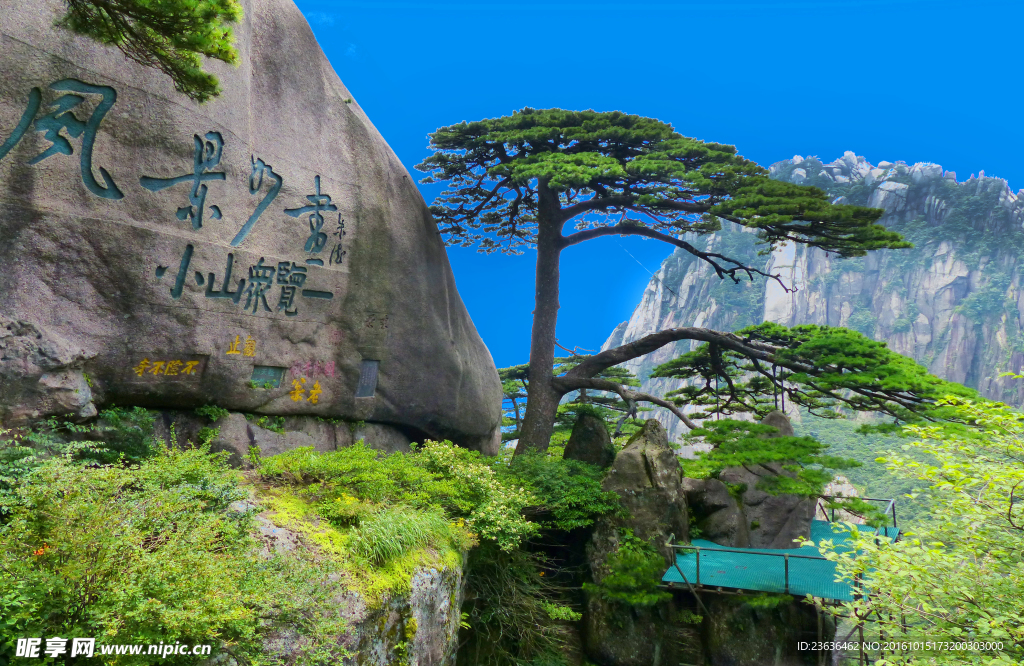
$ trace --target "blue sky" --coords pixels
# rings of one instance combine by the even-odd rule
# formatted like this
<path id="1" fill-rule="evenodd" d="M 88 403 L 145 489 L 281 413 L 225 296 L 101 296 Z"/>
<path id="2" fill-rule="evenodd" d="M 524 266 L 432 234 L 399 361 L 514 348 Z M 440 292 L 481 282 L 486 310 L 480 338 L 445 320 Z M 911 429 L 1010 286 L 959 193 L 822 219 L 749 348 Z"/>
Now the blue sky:
<path id="1" fill-rule="evenodd" d="M 947 2 L 942 0 L 738 2 L 550 3 L 297 0 L 324 51 L 343 81 L 409 170 L 428 154 L 426 134 L 443 125 L 508 114 L 521 107 L 614 110 L 655 117 L 670 123 L 684 135 L 736 145 L 741 154 L 765 166 L 797 154 L 833 160 L 849 149 L 871 161 L 936 161 L 963 179 L 980 171 L 1007 179 L 1014 191 L 1024 186 L 1019 37 L 1024 2 Z M 563 255 L 559 339 L 565 345 L 597 350 L 615 325 L 629 317 L 653 272 L 672 249 L 661 243 L 632 238 L 603 238 L 568 249 Z M 462 248 L 448 248 L 461 295 L 499 367 L 528 359 L 535 256 L 485 256 Z M 429 203 L 440 189 L 420 186 Z"/>

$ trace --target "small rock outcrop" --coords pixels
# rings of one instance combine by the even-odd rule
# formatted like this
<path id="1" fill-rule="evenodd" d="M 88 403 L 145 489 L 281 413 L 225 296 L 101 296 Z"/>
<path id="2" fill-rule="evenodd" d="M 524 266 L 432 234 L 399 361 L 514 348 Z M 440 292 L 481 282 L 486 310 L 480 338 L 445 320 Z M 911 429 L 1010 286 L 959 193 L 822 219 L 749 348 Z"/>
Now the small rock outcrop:
<path id="1" fill-rule="evenodd" d="M 125 59 L 120 51 L 53 26 L 66 7 L 58 0 L 30 3 L 4 2 L 0 14 L 0 136 L 0 265 L 7 267 L 0 281 L 0 424 L 17 425 L 50 415 L 87 419 L 105 404 L 184 410 L 211 403 L 230 410 L 281 416 L 312 415 L 395 424 L 408 431 L 495 454 L 500 443 L 501 386 L 493 361 L 459 297 L 442 239 L 414 181 L 332 69 L 298 7 L 290 0 L 241 0 L 245 18 L 235 28 L 240 63 L 235 68 L 211 63 L 224 92 L 200 107 L 175 91 L 168 76 Z"/>
<path id="2" fill-rule="evenodd" d="M 597 583 L 608 574 L 607 561 L 618 549 L 625 530 L 655 546 L 662 555 L 667 568 L 672 561 L 673 551 L 665 545 L 671 535 L 682 542 L 688 539 L 688 516 L 681 468 L 663 427 L 656 420 L 648 420 L 617 455 L 603 482 L 604 489 L 618 494 L 628 517 L 606 517 L 599 520 L 586 551 L 592 579 Z M 585 629 L 584 644 L 587 655 L 599 664 L 611 666 L 664 666 L 677 663 L 680 646 L 680 627 L 675 617 L 678 611 L 673 600 L 648 608 L 636 608 L 604 600 L 592 595 L 588 598 L 584 619 Z"/>
<path id="3" fill-rule="evenodd" d="M 355 590 L 345 589 L 345 579 L 332 575 L 332 579 L 337 586 L 332 612 L 338 612 L 347 622 L 347 630 L 339 636 L 317 638 L 333 640 L 349 650 L 353 656 L 345 660 L 343 666 L 388 666 L 399 663 L 415 666 L 453 666 L 455 662 L 465 583 L 464 566 L 446 568 L 426 567 L 418 569 L 412 574 L 407 594 L 395 595 L 381 603 L 372 604 Z M 275 523 L 273 512 L 263 510 L 258 501 L 246 503 L 245 510 L 263 511 L 256 516 L 258 538 L 263 542 L 263 555 L 315 550 L 300 532 Z M 298 635 L 292 629 L 267 635 L 267 645 L 286 663 L 290 663 L 298 649 L 305 646 L 309 639 Z"/>
<path id="4" fill-rule="evenodd" d="M 604 420 L 597 416 L 584 412 L 579 415 L 574 425 L 569 439 L 565 447 L 563 457 L 567 459 L 576 460 L 594 465 L 603 469 L 609 467 L 615 459 L 616 452 Z"/>

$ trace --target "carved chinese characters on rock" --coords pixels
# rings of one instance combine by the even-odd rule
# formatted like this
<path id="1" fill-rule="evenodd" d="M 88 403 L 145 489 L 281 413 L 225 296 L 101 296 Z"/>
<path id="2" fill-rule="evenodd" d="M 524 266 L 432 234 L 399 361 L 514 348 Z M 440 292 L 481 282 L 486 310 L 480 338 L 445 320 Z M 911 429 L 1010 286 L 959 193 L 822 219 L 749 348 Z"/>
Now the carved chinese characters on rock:
<path id="1" fill-rule="evenodd" d="M 151 354 L 135 360 L 129 371 L 127 379 L 131 382 L 159 383 L 170 382 L 183 382 L 198 381 L 203 375 L 207 360 L 207 356 L 195 355 L 190 356 Z"/>
<path id="2" fill-rule="evenodd" d="M 189 196 L 189 205 L 180 207 L 176 210 L 176 217 L 180 220 L 190 219 L 193 230 L 202 229 L 204 212 L 208 187 L 204 182 L 217 180 L 222 181 L 226 179 L 225 171 L 211 171 L 220 164 L 223 150 L 223 138 L 219 132 L 207 132 L 204 140 L 197 135 L 194 136 L 194 157 L 192 173 L 170 178 L 155 178 L 146 176 L 140 177 L 140 184 L 149 191 L 156 192 L 183 183 L 191 183 L 191 190 Z M 211 205 L 210 210 L 212 219 L 219 219 L 223 216 L 218 206 Z"/>
<path id="3" fill-rule="evenodd" d="M 56 98 L 49 106 L 49 113 L 39 115 L 42 104 L 43 94 L 40 88 L 31 89 L 25 111 L 17 125 L 0 146 L 0 160 L 4 159 L 13 148 L 24 138 L 30 127 L 43 134 L 50 146 L 29 160 L 28 164 L 33 165 L 56 155 L 74 156 L 75 148 L 69 139 L 81 140 L 78 148 L 81 179 L 87 190 L 95 196 L 112 200 L 121 200 L 124 195 L 106 169 L 99 167 L 98 171 L 103 184 L 99 183 L 93 171 L 93 151 L 98 130 L 104 118 L 116 102 L 117 94 L 114 88 L 89 84 L 75 79 L 64 79 L 53 83 L 49 87 L 52 91 L 68 93 Z M 93 110 L 84 121 L 75 111 L 81 111 L 88 98 L 97 102 Z"/>
<path id="4" fill-rule="evenodd" d="M 295 317 L 300 315 L 300 307 L 304 299 L 333 300 L 334 292 L 310 287 L 308 266 L 324 267 L 324 260 L 317 257 L 327 245 L 324 214 L 338 211 L 330 195 L 322 191 L 320 176 L 315 176 L 312 193 L 306 196 L 307 206 L 277 209 L 290 217 L 304 219 L 308 224 L 308 236 L 301 248 L 310 256 L 300 262 L 275 260 L 260 256 L 255 264 L 236 266 L 236 253 L 228 252 L 221 277 L 192 266 L 196 248 L 191 242 L 183 248 L 169 291 L 172 300 L 180 299 L 190 278 L 200 287 L 205 287 L 203 294 L 206 299 L 225 299 L 246 314 Z M 216 205 L 207 206 L 208 181 L 225 179 L 224 171 L 217 171 L 226 148 L 221 133 L 210 131 L 203 138 L 195 134 L 192 172 L 169 178 L 141 177 L 142 187 L 155 192 L 180 184 L 189 183 L 188 205 L 177 208 L 176 218 L 190 221 L 194 233 L 203 230 L 204 210 L 208 210 L 211 219 L 223 219 L 223 214 Z M 231 246 L 238 247 L 250 236 L 260 219 L 273 206 L 285 179 L 260 158 L 250 155 L 249 194 L 261 197 L 253 212 L 232 239 Z M 173 264 L 156 266 L 156 280 L 162 280 Z"/>

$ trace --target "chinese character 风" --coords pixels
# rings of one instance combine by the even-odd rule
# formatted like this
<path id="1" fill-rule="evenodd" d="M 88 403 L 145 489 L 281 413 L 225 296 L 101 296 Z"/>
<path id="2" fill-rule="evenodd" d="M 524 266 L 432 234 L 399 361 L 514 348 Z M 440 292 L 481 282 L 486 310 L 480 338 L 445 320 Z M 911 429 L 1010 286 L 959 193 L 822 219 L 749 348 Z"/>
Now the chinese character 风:
<path id="1" fill-rule="evenodd" d="M 34 122 L 35 130 L 42 133 L 52 145 L 32 159 L 28 164 L 35 164 L 56 154 L 72 155 L 74 150 L 67 138 L 61 134 L 62 130 L 75 139 L 82 137 L 80 152 L 80 170 L 83 183 L 91 193 L 102 198 L 120 200 L 124 196 L 106 170 L 100 167 L 98 171 L 106 186 L 101 186 L 93 174 L 92 155 L 97 133 L 102 120 L 115 103 L 117 96 L 115 89 L 107 86 L 95 86 L 73 79 L 63 79 L 50 85 L 51 90 L 102 96 L 100 100 L 87 121 L 82 121 L 71 111 L 86 101 L 81 95 L 66 94 L 53 101 L 52 111 Z M 22 139 L 40 108 L 42 96 L 40 88 L 33 88 L 30 92 L 28 105 L 14 131 L 0 147 L 0 161 Z"/>

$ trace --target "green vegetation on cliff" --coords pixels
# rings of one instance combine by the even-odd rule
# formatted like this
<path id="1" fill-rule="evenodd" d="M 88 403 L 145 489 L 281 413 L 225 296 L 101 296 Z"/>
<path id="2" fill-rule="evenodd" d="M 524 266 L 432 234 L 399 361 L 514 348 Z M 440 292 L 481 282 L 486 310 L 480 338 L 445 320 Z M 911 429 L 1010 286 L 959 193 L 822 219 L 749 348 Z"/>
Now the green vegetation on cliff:
<path id="1" fill-rule="evenodd" d="M 1018 493 L 1024 482 L 1024 415 L 999 404 L 981 404 L 950 397 L 947 406 L 964 411 L 964 419 L 980 424 L 981 432 L 968 436 L 925 425 L 907 426 L 907 432 L 915 441 L 885 455 L 885 466 L 897 476 L 928 487 L 932 500 L 925 515 L 897 543 L 879 543 L 853 529 L 861 551 L 837 553 L 826 546 L 821 552 L 838 562 L 837 572 L 847 580 L 860 580 L 873 592 L 835 611 L 869 619 L 869 628 L 897 641 L 903 635 L 939 640 L 1000 643 L 999 650 L 941 650 L 928 653 L 928 664 L 1016 664 L 1024 660 L 1024 557 L 1020 544 L 1024 529 L 1024 507 Z M 922 663 L 920 652 L 887 653 L 884 664 Z"/>

